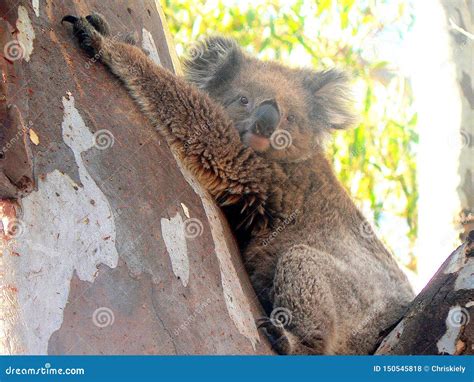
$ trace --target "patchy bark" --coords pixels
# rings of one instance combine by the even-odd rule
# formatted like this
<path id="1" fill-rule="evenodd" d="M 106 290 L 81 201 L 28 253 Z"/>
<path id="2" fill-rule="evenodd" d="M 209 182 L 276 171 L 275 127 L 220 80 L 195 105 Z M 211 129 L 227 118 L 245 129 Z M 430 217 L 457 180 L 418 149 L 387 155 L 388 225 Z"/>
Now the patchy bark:
<path id="1" fill-rule="evenodd" d="M 266 339 L 259 337 L 254 321 L 262 312 L 244 271 L 231 232 L 212 200 L 176 161 L 167 146 L 153 130 L 117 80 L 101 66 L 77 49 L 68 29 L 60 27 L 60 19 L 67 14 L 88 14 L 93 10 L 104 14 L 115 31 L 136 32 L 141 45 L 160 64 L 174 71 L 179 70 L 155 1 L 149 0 L 114 3 L 60 1 L 38 2 L 5 0 L 0 3 L 0 40 L 2 47 L 0 94 L 0 198 L 0 215 L 3 229 L 0 262 L 0 352 L 8 354 L 234 354 L 272 354 Z M 472 239 L 453 253 L 430 283 L 414 301 L 408 313 L 378 349 L 377 354 L 473 354 L 473 262 Z"/>
<path id="2" fill-rule="evenodd" d="M 465 239 L 470 230 L 474 229 L 474 170 L 473 166 L 474 160 L 474 126 L 472 122 L 474 118 L 474 68 L 472 58 L 474 39 L 474 9 L 472 1 L 458 0 L 441 0 L 450 28 L 452 58 L 456 69 L 456 75 L 462 108 L 461 114 L 460 137 L 459 167 L 458 171 L 460 179 L 458 192 L 461 208 L 459 222 L 462 226 L 461 239 Z"/>
<path id="3" fill-rule="evenodd" d="M 471 231 L 470 235 L 466 242 L 453 252 L 428 284 L 415 299 L 403 318 L 398 324 L 385 338 L 375 354 L 393 355 L 426 354 L 474 354 L 474 231 Z"/>
<path id="4" fill-rule="evenodd" d="M 141 114 L 120 83 L 101 65 L 84 55 L 71 37 L 69 29 L 61 26 L 60 21 L 65 14 L 87 15 L 94 11 L 103 13 L 121 40 L 127 32 L 135 32 L 139 43 L 155 61 L 171 70 L 178 70 L 170 50 L 157 2 L 151 0 L 118 2 L 88 1 L 57 1 L 39 2 L 7 0 L 0 2 L 0 38 L 3 56 L 0 60 L 0 111 L 2 156 L 0 160 L 0 209 L 3 228 L 3 246 L 0 260 L 1 290 L 0 352 L 10 354 L 140 354 L 249 353 L 270 354 L 271 350 L 265 339 L 259 337 L 253 317 L 261 315 L 260 306 L 248 281 L 231 233 L 214 203 L 175 160 L 167 146 Z"/>

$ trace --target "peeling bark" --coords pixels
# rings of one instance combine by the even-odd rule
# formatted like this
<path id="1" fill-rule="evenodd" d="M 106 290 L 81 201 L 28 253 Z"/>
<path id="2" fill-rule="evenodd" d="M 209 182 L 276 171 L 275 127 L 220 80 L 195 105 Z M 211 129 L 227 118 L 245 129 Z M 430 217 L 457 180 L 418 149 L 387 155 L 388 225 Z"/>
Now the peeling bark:
<path id="1" fill-rule="evenodd" d="M 474 41 L 474 23 L 472 2 L 461 0 L 441 0 L 440 2 L 444 8 L 450 27 L 452 59 L 456 69 L 456 75 L 462 106 L 460 133 L 459 172 L 460 179 L 458 193 L 461 206 L 459 221 L 463 229 L 460 239 L 464 240 L 469 232 L 474 229 L 474 127 L 474 90 L 473 86 L 474 70 L 472 56 Z"/>
<path id="2" fill-rule="evenodd" d="M 258 333 L 253 318 L 263 314 L 245 273 L 232 235 L 219 209 L 185 169 L 181 168 L 164 142 L 153 130 L 118 81 L 100 65 L 85 56 L 77 47 L 68 30 L 59 24 L 64 14 L 88 14 L 93 10 L 104 14 L 115 32 L 135 32 L 152 59 L 177 73 L 179 69 L 160 10 L 155 1 L 147 0 L 105 4 L 101 1 L 75 2 L 71 0 L 42 2 L 5 0 L 0 3 L 0 40 L 3 56 L 0 60 L 0 144 L 0 207 L 2 252 L 0 259 L 0 354 L 273 354 L 268 344 Z M 415 300 L 406 315 L 380 346 L 376 354 L 472 354 L 474 333 L 473 259 L 472 238 L 453 253 L 430 283 Z M 470 79 L 463 78 L 463 94 L 469 94 Z"/>
<path id="3" fill-rule="evenodd" d="M 272 354 L 265 338 L 260 338 L 254 321 L 262 312 L 244 270 L 232 235 L 221 213 L 207 194 L 177 162 L 165 143 L 144 118 L 123 87 L 105 68 L 83 54 L 60 21 L 65 14 L 89 14 L 94 10 L 105 15 L 118 39 L 132 31 L 139 37 L 138 42 L 157 63 L 177 72 L 179 68 L 157 2 L 149 0 L 114 3 L 99 1 L 77 2 L 72 0 L 40 2 L 6 0 L 0 3 L 1 80 L 0 85 L 0 136 L 2 151 L 0 162 L 0 210 L 3 231 L 0 264 L 0 354 Z M 190 223 L 197 224 L 198 231 L 188 231 Z"/>
<path id="4" fill-rule="evenodd" d="M 384 339 L 375 354 L 384 355 L 408 355 L 412 354 L 421 355 L 443 354 L 460 355 L 474 354 L 474 231 L 471 232 L 467 241 L 452 253 L 432 279 L 412 303 L 407 312 L 398 324 Z"/>

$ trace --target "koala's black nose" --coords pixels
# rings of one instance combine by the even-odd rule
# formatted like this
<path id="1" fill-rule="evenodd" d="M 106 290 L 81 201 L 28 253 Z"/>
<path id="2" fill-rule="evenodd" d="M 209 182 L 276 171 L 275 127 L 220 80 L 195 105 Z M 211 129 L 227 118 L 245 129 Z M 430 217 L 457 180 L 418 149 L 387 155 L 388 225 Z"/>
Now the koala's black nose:
<path id="1" fill-rule="evenodd" d="M 270 137 L 271 135 L 278 126 L 280 121 L 280 114 L 276 102 L 272 100 L 268 100 L 261 103 L 257 108 L 254 113 L 255 122 L 254 123 L 252 129 L 254 133 L 267 137 Z"/>

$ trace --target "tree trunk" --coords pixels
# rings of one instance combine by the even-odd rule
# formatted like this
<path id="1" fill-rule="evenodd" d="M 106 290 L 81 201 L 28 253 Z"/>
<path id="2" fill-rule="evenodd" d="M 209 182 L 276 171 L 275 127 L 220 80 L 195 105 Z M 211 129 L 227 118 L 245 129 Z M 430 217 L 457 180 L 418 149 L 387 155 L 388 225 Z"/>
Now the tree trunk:
<path id="1" fill-rule="evenodd" d="M 459 133 L 460 142 L 459 153 L 459 165 L 458 169 L 459 181 L 458 193 L 461 207 L 459 222 L 462 227 L 461 236 L 463 240 L 474 227 L 474 150 L 474 81 L 473 47 L 474 41 L 474 0 L 440 0 L 445 12 L 449 27 L 452 57 L 456 70 L 456 79 L 459 91 L 461 103 L 461 121 Z"/>
<path id="2" fill-rule="evenodd" d="M 0 39 L 2 48 L 0 92 L 1 145 L 0 174 L 1 219 L 3 226 L 3 252 L 0 258 L 1 291 L 0 352 L 8 354 L 117 354 L 271 353 L 268 343 L 259 336 L 253 319 L 262 313 L 244 270 L 231 232 L 212 200 L 177 162 L 164 141 L 143 117 L 120 83 L 101 65 L 83 55 L 71 35 L 70 28 L 61 25 L 60 20 L 65 14 L 86 15 L 94 11 L 102 13 L 110 23 L 114 33 L 136 32 L 140 44 L 156 62 L 174 71 L 179 69 L 169 48 L 166 28 L 157 2 L 151 0 L 114 2 L 92 1 L 4 1 L 0 3 Z"/>
<path id="3" fill-rule="evenodd" d="M 471 231 L 467 241 L 451 254 L 429 283 L 415 299 L 403 318 L 398 324 L 385 338 L 375 353 L 381 355 L 416 355 L 449 354 L 454 355 L 465 354 L 474 354 L 474 231 Z"/>
<path id="4" fill-rule="evenodd" d="M 179 68 L 158 3 L 152 0 L 115 2 L 21 1 L 6 0 L 0 3 L 0 41 L 3 48 L 0 88 L 0 198 L 0 216 L 3 230 L 0 263 L 0 352 L 4 354 L 233 354 L 272 354 L 268 342 L 258 335 L 254 319 L 263 313 L 245 274 L 232 234 L 220 212 L 211 199 L 177 162 L 165 143 L 144 118 L 119 82 L 101 65 L 86 57 L 71 38 L 70 29 L 61 26 L 60 21 L 65 14 L 87 15 L 93 11 L 101 12 L 111 24 L 113 32 L 136 32 L 140 44 L 156 62 L 178 73 Z M 415 300 L 404 318 L 382 343 L 376 354 L 473 354 L 474 312 L 472 239 L 454 252 L 431 282 Z"/>

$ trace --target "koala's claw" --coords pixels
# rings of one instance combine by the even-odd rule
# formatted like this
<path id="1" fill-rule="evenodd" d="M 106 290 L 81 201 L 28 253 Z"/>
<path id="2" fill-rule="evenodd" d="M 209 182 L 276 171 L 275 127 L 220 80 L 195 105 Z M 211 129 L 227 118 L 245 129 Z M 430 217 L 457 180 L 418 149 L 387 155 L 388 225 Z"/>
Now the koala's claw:
<path id="1" fill-rule="evenodd" d="M 266 317 L 262 317 L 256 320 L 258 330 L 259 329 L 263 328 L 272 346 L 280 353 L 285 353 L 284 349 L 289 348 L 289 342 L 286 331 L 281 323 L 270 318 Z"/>
<path id="2" fill-rule="evenodd" d="M 62 18 L 61 22 L 68 22 L 73 24 L 73 32 L 80 45 L 90 56 L 94 56 L 100 50 L 103 38 L 101 33 L 108 33 L 108 27 L 106 22 L 97 14 L 93 14 L 85 17 L 79 17 L 71 15 L 67 15 Z"/>
<path id="3" fill-rule="evenodd" d="M 62 18 L 61 23 L 68 22 L 74 24 L 79 20 L 79 18 L 75 16 L 69 15 L 67 15 Z"/>
<path id="4" fill-rule="evenodd" d="M 95 30 L 101 34 L 101 35 L 106 36 L 110 35 L 110 29 L 108 24 L 105 20 L 99 13 L 94 13 L 85 17 L 85 18 L 89 24 L 93 26 Z M 74 25 L 78 22 L 81 18 L 71 15 L 67 15 L 62 18 L 61 23 L 68 22 Z"/>
<path id="5" fill-rule="evenodd" d="M 273 324 L 272 320 L 268 317 L 261 317 L 257 319 L 256 320 L 257 328 L 260 329 L 260 328 L 264 328 L 269 325 L 273 325 Z"/>
<path id="6" fill-rule="evenodd" d="M 110 29 L 108 24 L 105 20 L 100 14 L 94 13 L 93 14 L 86 16 L 86 20 L 102 35 L 105 36 L 109 36 L 110 34 Z"/>

